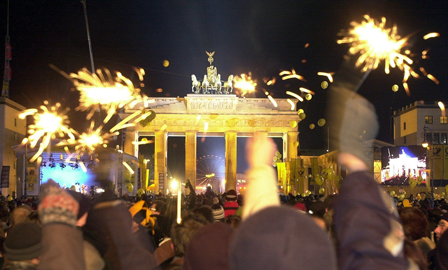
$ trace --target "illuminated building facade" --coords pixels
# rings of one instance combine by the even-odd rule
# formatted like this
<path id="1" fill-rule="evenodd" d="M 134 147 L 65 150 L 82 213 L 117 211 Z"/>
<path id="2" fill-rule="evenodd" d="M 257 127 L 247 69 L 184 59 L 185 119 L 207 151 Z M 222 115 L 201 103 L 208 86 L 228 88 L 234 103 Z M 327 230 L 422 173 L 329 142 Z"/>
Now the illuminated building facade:
<path id="1" fill-rule="evenodd" d="M 0 97 L 0 165 L 2 174 L 1 177 L 1 191 L 4 196 L 9 195 L 17 194 L 17 183 L 21 183 L 24 179 L 17 175 L 17 161 L 12 146 L 19 144 L 22 141 L 26 134 L 26 120 L 19 119 L 18 115 L 25 107 L 13 101 L 6 97 Z"/>

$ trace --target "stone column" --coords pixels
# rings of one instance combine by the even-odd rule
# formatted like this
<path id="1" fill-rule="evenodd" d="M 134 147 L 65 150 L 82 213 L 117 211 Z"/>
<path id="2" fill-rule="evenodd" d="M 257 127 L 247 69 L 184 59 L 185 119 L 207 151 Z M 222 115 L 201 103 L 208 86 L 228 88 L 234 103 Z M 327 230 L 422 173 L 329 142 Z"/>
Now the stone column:
<path id="1" fill-rule="evenodd" d="M 226 159 L 225 158 L 226 171 L 225 175 L 226 185 L 225 190 L 227 191 L 231 189 L 236 189 L 236 185 L 237 185 L 236 181 L 237 157 L 237 131 L 227 131 L 225 134 L 225 145 L 226 149 L 225 153 Z"/>
<path id="2" fill-rule="evenodd" d="M 124 144 L 124 150 L 123 148 L 124 153 L 134 156 L 136 155 L 135 146 L 135 145 L 131 143 L 137 140 L 138 140 L 135 135 L 135 131 L 126 131 L 126 138 Z"/>
<path id="3" fill-rule="evenodd" d="M 196 170 L 197 148 L 197 132 L 195 131 L 186 131 L 185 134 L 185 183 L 188 178 L 190 182 L 195 189 L 196 186 Z M 188 195 L 190 191 L 188 190 L 190 189 L 185 189 L 186 196 L 187 195 Z"/>
<path id="4" fill-rule="evenodd" d="M 160 190 L 163 194 L 167 187 L 166 181 L 167 167 L 166 161 L 167 161 L 167 131 L 159 131 L 155 133 L 155 155 L 154 178 L 154 182 L 155 186 L 154 191 L 157 195 Z"/>

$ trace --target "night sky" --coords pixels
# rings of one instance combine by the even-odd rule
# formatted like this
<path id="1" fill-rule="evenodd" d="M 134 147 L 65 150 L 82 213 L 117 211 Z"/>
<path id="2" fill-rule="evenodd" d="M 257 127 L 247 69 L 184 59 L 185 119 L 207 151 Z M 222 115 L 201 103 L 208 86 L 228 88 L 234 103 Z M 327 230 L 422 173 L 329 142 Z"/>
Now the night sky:
<path id="1" fill-rule="evenodd" d="M 318 71 L 337 72 L 349 46 L 336 44 L 340 30 L 349 28 L 351 21 L 361 21 L 365 13 L 379 20 L 383 16 L 387 17 L 389 27 L 396 23 L 400 36 L 414 34 L 412 38 L 415 67 L 422 66 L 440 81 L 438 85 L 426 78 L 408 80 L 412 96 L 407 96 L 401 84 L 402 72 L 394 68 L 388 76 L 383 72 L 384 64 L 372 72 L 358 91 L 375 105 L 381 122 L 380 139 L 391 143 L 389 116 L 391 109 L 395 110 L 418 100 L 432 101 L 437 100 L 447 101 L 448 22 L 446 16 L 448 0 L 432 1 L 393 0 L 371 1 L 348 0 L 258 1 L 225 1 L 143 0 L 124 1 L 108 0 L 87 0 L 87 10 L 95 67 L 118 71 L 138 83 L 133 67 L 143 67 L 146 74 L 142 91 L 149 96 L 184 96 L 191 92 L 191 73 L 202 79 L 208 65 L 206 51 L 215 51 L 214 63 L 223 79 L 232 74 L 251 73 L 258 83 L 255 97 L 265 97 L 262 89 L 269 91 L 274 98 L 285 98 L 287 90 L 297 92 L 299 87 L 305 87 L 317 92 L 312 100 L 300 103 L 299 107 L 305 110 L 307 117 L 299 126 L 301 147 L 305 149 L 327 149 L 326 128 L 317 127 L 313 130 L 308 129 L 310 124 L 325 116 L 327 93 L 320 86 L 325 77 L 317 76 Z M 74 91 L 72 83 L 50 68 L 51 63 L 67 73 L 75 72 L 84 67 L 91 68 L 83 8 L 79 0 L 61 0 L 18 1 L 10 0 L 10 34 L 12 50 L 10 98 L 30 108 L 40 106 L 45 99 L 73 109 L 78 105 L 78 93 Z M 279 71 L 293 69 L 305 77 L 307 82 L 295 80 L 280 81 Z M 6 36 L 6 0 L 0 0 L 0 36 Z M 83 127 L 85 114 L 73 111 L 69 115 L 73 126 Z M 439 32 L 441 37 L 423 41 L 423 35 L 430 32 Z M 262 80 L 267 77 L 277 77 L 277 83 L 268 87 Z M 418 56 L 427 47 L 429 59 L 423 60 Z M 401 90 L 394 94 L 391 89 L 394 84 L 398 84 Z M 164 59 L 171 64 L 167 67 L 162 66 Z M 160 94 L 155 90 L 159 88 L 164 89 Z M 1 64 L 5 55 L 0 54 Z"/>

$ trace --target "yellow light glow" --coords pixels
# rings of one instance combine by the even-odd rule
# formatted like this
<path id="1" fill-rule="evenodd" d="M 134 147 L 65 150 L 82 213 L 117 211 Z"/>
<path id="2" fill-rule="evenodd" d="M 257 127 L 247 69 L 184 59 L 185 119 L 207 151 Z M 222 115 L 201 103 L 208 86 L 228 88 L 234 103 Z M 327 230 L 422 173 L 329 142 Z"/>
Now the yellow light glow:
<path id="1" fill-rule="evenodd" d="M 174 180 L 170 182 L 170 185 L 172 189 L 176 189 L 180 186 L 179 185 L 178 181 Z"/>
<path id="2" fill-rule="evenodd" d="M 63 137 L 67 135 L 70 139 L 74 139 L 73 130 L 68 127 L 69 122 L 68 117 L 63 114 L 69 110 L 67 110 L 63 113 L 59 113 L 58 111 L 61 105 L 60 103 L 56 103 L 56 105 L 49 108 L 47 106 L 49 101 L 44 101 L 44 105 L 40 106 L 41 112 L 36 109 L 29 109 L 22 112 L 19 117 L 23 119 L 27 116 L 32 115 L 34 119 L 34 124 L 30 125 L 28 129 L 29 136 L 26 141 L 24 139 L 22 143 L 30 142 L 30 147 L 33 148 L 41 141 L 39 148 L 35 155 L 29 160 L 33 162 L 42 154 L 43 150 L 49 146 L 51 139 L 56 138 L 56 136 Z"/>
<path id="3" fill-rule="evenodd" d="M 385 73 L 390 74 L 390 67 L 394 68 L 397 67 L 401 70 L 407 69 L 411 70 L 410 65 L 414 62 L 409 57 L 401 53 L 401 49 L 408 44 L 407 43 L 409 36 L 402 38 L 397 34 L 397 27 L 385 28 L 386 20 L 384 16 L 379 23 L 365 14 L 364 19 L 361 23 L 351 22 L 352 28 L 346 32 L 343 33 L 344 37 L 337 41 L 339 44 L 346 43 L 352 44 L 348 52 L 353 55 L 360 54 L 356 62 L 356 67 L 362 67 L 362 71 L 367 71 L 372 69 L 376 69 L 381 61 L 385 61 Z"/>
<path id="4" fill-rule="evenodd" d="M 293 101 L 291 99 L 287 99 L 288 102 L 291 106 L 291 110 L 294 111 L 295 109 L 295 105 Z"/>
<path id="5" fill-rule="evenodd" d="M 107 111 L 107 115 L 102 122 L 107 123 L 118 108 L 121 108 L 137 99 L 142 99 L 139 93 L 139 89 L 134 88 L 133 83 L 119 72 L 117 72 L 114 78 L 107 69 L 103 71 L 98 70 L 93 74 L 85 68 L 76 74 L 72 72 L 70 75 L 76 88 L 80 93 L 79 106 L 75 109 L 82 111 L 89 111 L 87 118 L 88 120 L 92 117 L 96 110 L 101 109 Z"/>
<path id="6" fill-rule="evenodd" d="M 299 88 L 299 89 L 301 92 L 308 93 L 312 95 L 316 94 L 312 91 L 306 88 L 302 87 Z"/>
<path id="7" fill-rule="evenodd" d="M 438 104 L 439 108 L 441 109 L 442 117 L 446 117 L 445 106 L 443 102 L 441 101 L 439 101 Z"/>
<path id="8" fill-rule="evenodd" d="M 286 71 L 286 70 L 279 73 L 280 76 L 284 76 L 282 78 L 282 80 L 295 79 L 297 79 L 306 82 L 306 79 L 302 76 L 296 73 L 297 72 L 293 69 L 290 71 Z"/>
<path id="9" fill-rule="evenodd" d="M 241 74 L 241 76 L 236 75 L 234 78 L 234 88 L 240 89 L 241 91 L 241 96 L 243 96 L 243 97 L 248 93 L 254 92 L 257 85 L 256 81 L 252 80 L 251 75 L 251 73 L 247 73 L 249 74 Z"/>
<path id="10" fill-rule="evenodd" d="M 269 95 L 268 98 L 274 106 L 274 107 L 278 107 L 278 106 L 277 102 L 273 99 L 273 97 Z"/>
<path id="11" fill-rule="evenodd" d="M 318 72 L 317 74 L 320 76 L 326 76 L 331 83 L 333 82 L 333 78 L 332 75 L 334 75 L 334 72 L 329 73 L 325 72 Z"/>
<path id="12" fill-rule="evenodd" d="M 134 170 L 131 168 L 127 162 L 123 161 L 122 163 L 127 170 L 132 174 L 134 174 Z"/>
<path id="13" fill-rule="evenodd" d="M 286 94 L 289 95 L 293 96 L 294 97 L 300 101 L 303 102 L 304 100 L 302 97 L 297 94 L 290 91 L 286 91 Z"/>
<path id="14" fill-rule="evenodd" d="M 427 40 L 428 39 L 438 37 L 440 36 L 440 34 L 436 32 L 431 32 L 433 33 L 429 33 L 424 36 L 423 39 Z"/>

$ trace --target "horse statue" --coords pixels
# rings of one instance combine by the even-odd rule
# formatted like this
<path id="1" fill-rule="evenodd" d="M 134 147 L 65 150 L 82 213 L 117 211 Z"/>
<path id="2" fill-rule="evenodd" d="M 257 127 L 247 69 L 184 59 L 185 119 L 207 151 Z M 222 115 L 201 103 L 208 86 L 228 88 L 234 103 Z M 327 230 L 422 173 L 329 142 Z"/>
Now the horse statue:
<path id="1" fill-rule="evenodd" d="M 224 87 L 224 94 L 228 94 L 232 92 L 233 90 L 233 75 L 230 75 L 228 78 L 228 80 L 224 82 L 223 89 Z"/>
<path id="2" fill-rule="evenodd" d="M 222 94 L 222 85 L 221 76 L 219 73 L 217 76 L 217 79 L 214 85 L 214 89 L 215 89 L 217 94 Z"/>
<path id="3" fill-rule="evenodd" d="M 192 84 L 192 93 L 193 91 L 196 95 L 197 94 L 200 92 L 201 86 L 201 82 L 197 80 L 196 76 L 193 74 L 192 76 L 191 74 Z"/>
<path id="4" fill-rule="evenodd" d="M 207 79 L 207 75 L 204 75 L 204 78 L 202 84 L 203 94 L 207 94 L 208 93 L 209 83 Z"/>

